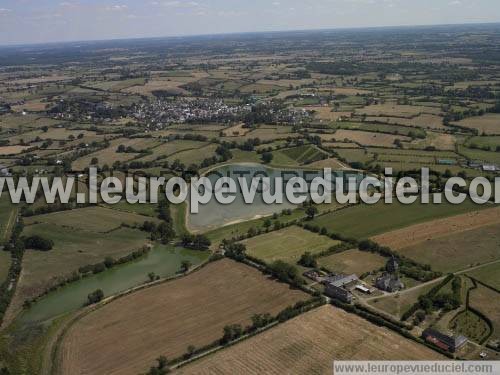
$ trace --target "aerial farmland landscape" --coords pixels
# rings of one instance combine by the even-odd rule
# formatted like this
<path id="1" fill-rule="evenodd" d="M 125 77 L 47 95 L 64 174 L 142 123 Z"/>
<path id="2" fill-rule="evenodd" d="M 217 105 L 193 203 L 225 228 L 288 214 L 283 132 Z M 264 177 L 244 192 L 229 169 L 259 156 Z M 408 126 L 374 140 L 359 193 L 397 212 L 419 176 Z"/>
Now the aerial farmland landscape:
<path id="1" fill-rule="evenodd" d="M 459 12 L 456 2 L 436 1 L 440 16 L 423 19 L 415 5 L 392 1 L 318 1 L 308 7 L 294 0 L 273 3 L 268 10 L 260 1 L 251 4 L 195 2 L 70 2 L 18 3 L 9 0 L 0 7 L 0 143 L 0 375 L 179 374 L 331 374 L 337 361 L 500 361 L 500 69 L 500 24 L 498 4 L 482 0 Z M 318 200 L 312 186 L 328 174 L 335 176 L 332 190 L 320 189 L 329 199 Z M 292 182 L 301 185 L 291 194 L 278 192 Z M 348 185 L 355 188 L 339 198 L 339 192 Z M 96 27 L 90 31 L 80 25 L 83 20 Z M 384 181 L 364 189 L 366 181 Z M 416 200 L 427 191 L 430 201 Z M 230 192 L 234 180 L 241 188 Z"/>

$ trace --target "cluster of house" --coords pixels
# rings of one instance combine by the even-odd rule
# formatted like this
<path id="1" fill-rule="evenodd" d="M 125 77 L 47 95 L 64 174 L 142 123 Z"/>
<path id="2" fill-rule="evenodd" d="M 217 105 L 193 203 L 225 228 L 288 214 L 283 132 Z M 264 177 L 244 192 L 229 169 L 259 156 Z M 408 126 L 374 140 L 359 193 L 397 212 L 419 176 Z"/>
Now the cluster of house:
<path id="1" fill-rule="evenodd" d="M 159 130 L 164 128 L 166 124 L 175 123 L 198 122 L 221 121 L 219 122 L 232 121 L 238 119 L 251 111 L 251 105 L 229 105 L 225 103 L 220 99 L 195 99 L 179 98 L 175 101 L 165 100 L 158 100 L 148 103 L 142 103 L 137 105 L 132 108 L 132 116 L 139 120 L 148 124 L 152 130 Z"/>
<path id="2" fill-rule="evenodd" d="M 479 169 L 486 172 L 500 172 L 500 166 L 495 164 L 480 162 L 482 161 L 472 161 L 468 163 L 468 167 L 475 169 Z"/>
<path id="3" fill-rule="evenodd" d="M 354 274 L 349 275 L 341 274 L 327 274 L 314 270 L 310 270 L 303 275 L 317 282 L 322 283 L 325 287 L 325 294 L 330 297 L 338 299 L 346 303 L 351 303 L 353 299 L 353 291 L 357 291 L 366 294 L 371 294 L 373 290 L 363 282 Z M 399 266 L 396 259 L 393 256 L 387 263 L 385 269 L 387 270 L 379 277 L 375 280 L 375 287 L 383 291 L 394 292 L 404 289 L 404 285 L 397 273 Z"/>

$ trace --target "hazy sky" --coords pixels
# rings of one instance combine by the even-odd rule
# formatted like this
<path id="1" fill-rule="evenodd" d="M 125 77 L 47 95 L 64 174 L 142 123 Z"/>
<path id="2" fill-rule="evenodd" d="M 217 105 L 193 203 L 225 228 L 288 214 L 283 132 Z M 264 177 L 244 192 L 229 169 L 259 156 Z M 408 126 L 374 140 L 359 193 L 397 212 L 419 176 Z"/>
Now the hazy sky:
<path id="1" fill-rule="evenodd" d="M 105 0 L 0 0 L 0 44 L 124 38 L 133 37 L 165 36 L 256 31 L 376 26 L 417 25 L 459 23 L 500 22 L 500 0 L 494 0 L 155 0 L 123 0 L 119 1 Z"/>

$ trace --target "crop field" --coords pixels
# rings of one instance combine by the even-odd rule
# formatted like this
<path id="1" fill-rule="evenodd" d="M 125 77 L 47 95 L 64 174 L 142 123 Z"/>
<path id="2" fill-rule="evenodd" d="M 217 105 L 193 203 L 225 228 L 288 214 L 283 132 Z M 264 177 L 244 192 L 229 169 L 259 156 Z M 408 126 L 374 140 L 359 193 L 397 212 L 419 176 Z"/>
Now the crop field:
<path id="1" fill-rule="evenodd" d="M 350 163 L 357 162 L 362 163 L 366 163 L 372 160 L 374 155 L 375 154 L 371 153 L 364 149 L 350 149 L 336 148 L 335 151 L 341 158 L 346 159 Z"/>
<path id="2" fill-rule="evenodd" d="M 465 146 L 472 148 L 470 149 L 485 148 L 489 148 L 490 151 L 495 151 L 498 149 L 496 148 L 500 146 L 500 136 L 479 136 L 475 137 L 470 137 L 465 144 Z"/>
<path id="3" fill-rule="evenodd" d="M 339 241 L 332 240 L 328 237 L 319 235 L 305 230 L 297 226 L 292 226 L 287 228 L 261 235 L 242 241 L 247 247 L 247 254 L 260 259 L 268 263 L 270 263 L 276 260 L 281 260 L 293 263 L 297 262 L 303 253 L 310 252 L 313 254 L 326 250 L 330 247 L 339 244 Z"/>
<path id="4" fill-rule="evenodd" d="M 315 112 L 315 114 L 316 118 L 325 121 L 332 121 L 334 122 L 342 118 L 350 118 L 351 116 L 351 112 L 338 112 L 333 110 L 333 108 L 326 106 L 307 106 L 309 107 L 305 107 L 305 109 L 310 111 L 311 110 Z"/>
<path id="5" fill-rule="evenodd" d="M 500 290 L 500 262 L 498 262 L 493 264 L 482 267 L 468 272 L 467 274 L 488 285 L 492 287 Z"/>
<path id="6" fill-rule="evenodd" d="M 435 148 L 436 150 L 455 151 L 456 140 L 455 136 L 450 134 L 444 134 L 433 132 L 427 132 L 427 136 L 425 139 L 413 141 L 410 146 L 411 148 L 424 149 L 431 147 Z"/>
<path id="7" fill-rule="evenodd" d="M 500 223 L 500 208 L 487 208 L 479 211 L 473 211 L 462 214 L 441 219 L 432 220 L 389 232 L 373 237 L 373 240 L 382 245 L 397 249 L 405 248 L 416 244 L 441 237 L 447 236 L 451 233 L 459 233 L 481 228 Z"/>
<path id="8" fill-rule="evenodd" d="M 243 136 L 247 134 L 251 129 L 249 128 L 245 128 L 244 125 L 246 124 L 238 124 L 223 130 L 223 133 L 225 137 L 232 137 Z"/>
<path id="9" fill-rule="evenodd" d="M 431 220 L 456 215 L 481 209 L 481 207 L 467 200 L 462 205 L 452 205 L 447 203 L 437 204 L 421 204 L 403 205 L 396 200 L 391 204 L 385 204 L 381 202 L 375 205 L 360 205 L 315 218 L 313 222 L 318 226 L 327 228 L 328 231 L 342 234 L 349 237 L 353 237 L 359 239 L 371 237 L 382 233 Z M 383 216 L 384 220 L 380 220 Z"/>
<path id="10" fill-rule="evenodd" d="M 4 156 L 15 155 L 19 154 L 26 150 L 30 148 L 30 146 L 24 146 L 16 145 L 14 146 L 4 146 L 0 147 L 0 155 Z"/>
<path id="11" fill-rule="evenodd" d="M 496 135 L 500 134 L 500 114 L 487 114 L 477 117 L 472 117 L 464 119 L 455 123 L 457 125 L 477 130 L 481 134 Z"/>
<path id="12" fill-rule="evenodd" d="M 112 166 L 114 162 L 118 161 L 123 162 L 128 161 L 138 156 L 138 153 L 118 153 L 116 152 L 119 145 L 123 145 L 126 147 L 133 147 L 134 149 L 141 150 L 152 148 L 159 145 L 161 142 L 155 139 L 145 138 L 134 138 L 130 139 L 124 138 L 119 138 L 110 142 L 110 146 L 104 149 L 82 157 L 74 161 L 72 164 L 73 169 L 78 170 L 82 170 L 89 166 L 93 158 L 97 158 L 98 164 L 102 166 L 105 164 Z"/>
<path id="13" fill-rule="evenodd" d="M 363 252 L 356 249 L 351 249 L 343 252 L 320 258 L 317 260 L 320 267 L 323 267 L 335 273 L 356 274 L 359 276 L 367 272 L 371 272 L 384 266 L 387 260 L 380 255 L 368 252 Z"/>
<path id="14" fill-rule="evenodd" d="M 394 117 L 403 117 L 410 118 L 424 114 L 438 115 L 442 112 L 440 108 L 432 107 L 420 106 L 404 105 L 400 105 L 393 103 L 386 103 L 384 104 L 374 105 L 368 106 L 358 110 L 356 110 L 356 114 L 371 116 Z"/>
<path id="15" fill-rule="evenodd" d="M 330 306 L 323 306 L 300 316 L 250 339 L 200 360 L 177 371 L 178 374 L 193 374 L 254 373 L 277 374 L 291 373 L 296 374 L 322 374 L 331 373 L 333 360 L 401 360 L 444 359 L 440 355 L 430 349 L 404 338 L 385 328 L 378 327 L 354 315 Z"/>
<path id="16" fill-rule="evenodd" d="M 306 145 L 277 151 L 275 155 L 280 153 L 284 155 L 288 158 L 293 160 L 299 164 L 305 164 L 317 161 L 323 158 L 326 154 L 315 146 L 311 145 Z"/>
<path id="17" fill-rule="evenodd" d="M 84 208 L 52 213 L 30 217 L 25 220 L 26 225 L 41 223 L 59 226 L 65 228 L 77 230 L 90 231 L 100 233 L 106 233 L 119 228 L 123 224 L 130 226 L 141 225 L 146 221 L 151 221 L 160 222 L 160 220 L 155 218 L 148 218 L 134 213 L 126 212 L 120 212 L 111 209 L 100 207 L 88 207 Z"/>
<path id="18" fill-rule="evenodd" d="M 341 162 L 335 158 L 327 158 L 329 159 L 325 159 L 314 162 L 307 165 L 307 167 L 314 168 L 322 169 L 326 168 L 330 168 L 333 170 L 339 170 L 346 169 L 346 166 Z"/>
<path id="19" fill-rule="evenodd" d="M 388 124 L 383 124 L 372 122 L 352 122 L 342 121 L 344 122 L 339 122 L 332 125 L 331 128 L 335 129 L 356 130 L 372 132 L 378 132 L 404 136 L 412 135 L 417 136 L 425 137 L 426 133 L 423 129 L 414 128 L 410 127 Z"/>
<path id="20" fill-rule="evenodd" d="M 386 123 L 388 124 L 405 126 L 410 127 L 416 127 L 424 129 L 447 129 L 443 124 L 443 118 L 437 115 L 429 114 L 424 114 L 409 118 L 403 117 L 391 117 L 371 116 L 367 116 L 365 121 L 371 122 L 370 121 Z"/>
<path id="21" fill-rule="evenodd" d="M 242 235 L 247 234 L 249 229 L 251 228 L 264 230 L 264 222 L 269 218 L 259 218 L 252 220 L 246 221 L 228 225 L 212 230 L 206 233 L 207 237 L 212 241 L 213 245 L 217 245 L 224 239 L 230 239 L 237 238 Z M 305 217 L 305 213 L 303 209 L 296 209 L 292 211 L 291 215 L 280 215 L 276 221 L 283 224 L 298 219 Z"/>
<path id="22" fill-rule="evenodd" d="M 191 164 L 195 164 L 199 165 L 204 159 L 209 158 L 215 155 L 215 152 L 218 146 L 215 144 L 210 144 L 202 148 L 203 152 L 199 149 L 192 149 L 181 151 L 177 153 L 170 155 L 166 160 L 171 163 L 176 160 L 180 160 L 184 164 L 189 167 Z"/>
<path id="23" fill-rule="evenodd" d="M 451 234 L 437 238 L 429 237 L 426 241 L 398 250 L 400 254 L 425 264 L 431 264 L 433 269 L 439 271 L 447 273 L 461 270 L 500 259 L 500 238 L 499 223 L 461 232 L 450 232 Z"/>
<path id="24" fill-rule="evenodd" d="M 470 306 L 484 314 L 492 322 L 493 328 L 493 333 L 491 337 L 492 340 L 496 340 L 500 339 L 500 297 L 499 293 L 493 290 L 482 285 L 478 284 L 476 289 L 471 290 L 469 298 L 470 298 Z"/>
<path id="25" fill-rule="evenodd" d="M 176 140 L 169 142 L 161 144 L 161 145 L 149 150 L 153 153 L 137 160 L 146 162 L 149 161 L 153 161 L 161 157 L 168 157 L 187 150 L 197 150 L 204 147 L 208 145 L 208 143 L 204 142 L 185 140 Z"/>
<path id="26" fill-rule="evenodd" d="M 162 284 L 128 295 L 100 308 L 84 317 L 73 325 L 63 339 L 60 354 L 62 372 L 74 374 L 114 372 L 133 375 L 146 371 L 160 354 L 173 359 L 185 353 L 188 346 L 202 347 L 222 337 L 224 326 L 231 324 L 250 324 L 251 315 L 258 313 L 269 313 L 275 315 L 286 307 L 299 301 L 308 299 L 308 295 L 300 291 L 292 290 L 286 285 L 268 279 L 257 270 L 229 260 L 222 260 L 210 264 L 186 277 Z"/>
<path id="27" fill-rule="evenodd" d="M 341 129 L 336 131 L 333 137 L 337 141 L 342 141 L 347 139 L 365 146 L 395 147 L 394 141 L 399 140 L 402 142 L 409 142 L 411 139 L 405 136 L 398 136 L 390 134 L 353 130 L 345 130 Z"/>
<path id="28" fill-rule="evenodd" d="M 480 161 L 484 163 L 492 163 L 496 164 L 500 163 L 500 152 L 487 151 L 459 146 L 458 149 L 459 152 L 468 158 L 476 161 Z"/>

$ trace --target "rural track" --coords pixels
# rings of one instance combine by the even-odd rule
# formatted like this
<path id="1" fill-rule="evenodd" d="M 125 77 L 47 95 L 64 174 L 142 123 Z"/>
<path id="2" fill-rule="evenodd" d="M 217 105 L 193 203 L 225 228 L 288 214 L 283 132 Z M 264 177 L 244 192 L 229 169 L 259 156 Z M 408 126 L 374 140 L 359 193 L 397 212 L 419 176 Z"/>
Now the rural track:
<path id="1" fill-rule="evenodd" d="M 438 278 L 432 280 L 404 290 L 399 292 L 387 293 L 381 296 L 376 296 L 365 298 L 359 299 L 365 301 L 363 302 L 371 301 L 376 299 L 381 298 L 405 294 L 432 284 L 436 283 L 445 279 L 448 275 L 445 275 Z M 478 265 L 462 270 L 452 273 L 455 275 L 459 275 L 493 264 L 499 263 L 500 259 L 479 265 Z"/>

